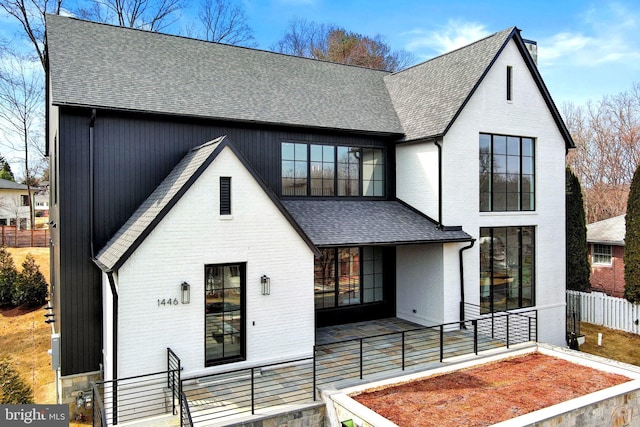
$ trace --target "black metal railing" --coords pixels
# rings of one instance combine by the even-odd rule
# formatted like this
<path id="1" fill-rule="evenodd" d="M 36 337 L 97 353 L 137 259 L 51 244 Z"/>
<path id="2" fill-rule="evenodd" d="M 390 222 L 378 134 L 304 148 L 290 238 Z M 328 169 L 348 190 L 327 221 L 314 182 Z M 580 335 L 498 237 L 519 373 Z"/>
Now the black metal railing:
<path id="1" fill-rule="evenodd" d="M 537 340 L 537 310 L 516 313 L 508 312 L 494 314 L 440 325 L 353 339 L 314 346 L 316 386 L 348 380 L 361 380 L 375 375 L 388 374 L 394 371 L 400 372 L 413 367 L 438 363 L 447 358 L 477 353 L 489 349 L 514 345 L 520 343 Z"/>
<path id="2" fill-rule="evenodd" d="M 579 295 L 567 292 L 566 295 L 567 302 L 566 311 L 566 318 L 567 338 L 568 342 L 572 337 L 577 337 L 581 335 L 580 325 L 581 313 L 581 296 Z"/>
<path id="3" fill-rule="evenodd" d="M 173 415 L 180 415 L 180 419 L 182 419 L 181 412 L 183 408 L 181 400 L 182 391 L 181 388 L 181 362 L 177 355 L 169 348 L 167 348 L 167 379 L 168 387 L 172 392 L 172 411 Z"/>
<path id="4" fill-rule="evenodd" d="M 485 308 L 478 305 L 467 303 L 463 303 L 464 317 L 467 320 L 478 319 L 482 327 L 479 329 L 481 334 L 502 340 L 508 347 L 513 344 L 529 341 L 536 341 L 538 336 L 537 329 L 537 309 L 528 309 L 510 310 L 499 312 L 486 312 Z"/>
<path id="5" fill-rule="evenodd" d="M 92 414 L 93 426 L 98 427 L 108 426 L 107 422 L 106 413 L 104 408 L 104 404 L 100 390 L 95 382 L 92 386 Z"/>
<path id="6" fill-rule="evenodd" d="M 191 415 L 187 398 L 183 391 L 181 392 L 180 399 L 181 407 L 180 418 L 180 427 L 192 427 L 193 423 Z"/>
<path id="7" fill-rule="evenodd" d="M 183 379 L 182 390 L 188 400 L 188 410 L 190 414 L 190 421 L 196 423 L 234 417 L 243 414 L 255 415 L 275 406 L 310 403 L 314 400 L 314 369 L 313 358 L 304 358 L 281 363 L 271 364 L 185 379 Z"/>
<path id="8" fill-rule="evenodd" d="M 173 398 L 175 391 L 172 384 L 167 385 L 167 375 L 172 375 L 173 371 L 161 371 L 161 372 L 113 380 L 97 382 L 94 387 L 102 390 L 101 396 L 103 404 L 102 411 L 104 415 L 102 425 L 116 425 L 120 423 L 135 421 L 150 417 L 175 413 Z"/>

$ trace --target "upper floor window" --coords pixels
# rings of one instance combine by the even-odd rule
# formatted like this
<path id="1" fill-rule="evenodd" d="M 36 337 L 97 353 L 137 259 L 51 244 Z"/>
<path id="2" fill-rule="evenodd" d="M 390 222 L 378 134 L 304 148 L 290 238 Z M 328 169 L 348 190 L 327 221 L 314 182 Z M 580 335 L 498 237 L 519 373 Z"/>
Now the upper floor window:
<path id="1" fill-rule="evenodd" d="M 508 101 L 512 101 L 513 91 L 513 67 L 511 66 L 507 66 L 506 71 L 506 98 Z"/>
<path id="2" fill-rule="evenodd" d="M 611 265 L 612 261 L 612 251 L 610 245 L 594 244 L 593 246 L 592 259 L 592 263 L 595 264 L 607 265 Z"/>
<path id="3" fill-rule="evenodd" d="M 281 152 L 282 196 L 361 196 L 380 197 L 384 196 L 384 158 L 382 149 L 283 142 Z"/>
<path id="4" fill-rule="evenodd" d="M 479 165 L 480 211 L 533 211 L 535 207 L 535 146 L 533 138 L 486 134 L 480 134 L 479 141 Z"/>
<path id="5" fill-rule="evenodd" d="M 219 181 L 220 187 L 220 215 L 231 215 L 231 177 L 220 177 Z"/>

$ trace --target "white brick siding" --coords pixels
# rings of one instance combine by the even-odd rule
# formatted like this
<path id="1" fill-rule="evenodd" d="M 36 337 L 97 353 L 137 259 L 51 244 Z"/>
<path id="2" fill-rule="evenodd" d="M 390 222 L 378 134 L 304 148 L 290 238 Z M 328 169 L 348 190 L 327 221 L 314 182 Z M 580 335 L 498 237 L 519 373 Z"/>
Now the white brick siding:
<path id="1" fill-rule="evenodd" d="M 310 355 L 314 344 L 313 253 L 228 147 L 214 161 L 118 271 L 119 307 L 118 377 L 123 377 L 166 369 L 166 348 L 170 346 L 182 360 L 184 376 L 204 369 L 204 265 L 210 264 L 246 262 L 246 348 L 247 364 Z M 219 176 L 231 176 L 231 218 L 221 218 L 219 214 Z M 180 298 L 179 287 L 184 280 L 191 285 L 191 303 L 158 307 L 157 299 Z M 263 274 L 271 277 L 271 295 L 261 296 L 260 278 Z"/>
<path id="2" fill-rule="evenodd" d="M 498 58 L 443 140 L 443 224 L 448 225 L 462 225 L 464 230 L 477 239 L 480 227 L 532 225 L 536 227 L 536 306 L 539 310 L 539 340 L 559 345 L 565 345 L 564 309 L 565 299 L 565 176 L 565 143 L 548 109 L 515 44 L 512 40 Z M 479 211 L 479 136 L 480 132 L 531 137 L 535 138 L 536 208 L 535 212 L 503 212 L 495 213 Z M 399 146 L 397 152 L 398 197 L 437 219 L 437 153 L 434 143 L 418 143 Z M 459 299 L 459 262 L 458 251 L 464 244 L 445 245 L 442 270 L 444 293 L 444 322 L 457 320 Z M 479 304 L 479 244 L 464 253 L 465 291 L 467 302 Z M 513 101 L 506 101 L 506 65 L 513 66 Z"/>

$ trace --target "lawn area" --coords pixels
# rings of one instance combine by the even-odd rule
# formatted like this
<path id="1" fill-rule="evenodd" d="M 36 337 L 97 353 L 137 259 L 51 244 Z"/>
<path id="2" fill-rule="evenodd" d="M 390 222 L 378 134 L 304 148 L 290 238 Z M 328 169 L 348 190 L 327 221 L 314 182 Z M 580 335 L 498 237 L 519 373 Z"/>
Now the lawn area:
<path id="1" fill-rule="evenodd" d="M 0 309 L 0 354 L 8 354 L 13 361 L 14 365 L 24 381 L 31 386 L 34 392 L 34 399 L 36 403 L 55 403 L 56 399 L 54 381 L 54 373 L 51 369 L 51 359 L 47 352 L 50 347 L 51 327 L 45 323 L 44 311 L 41 307 L 26 310 L 21 307 Z M 21 271 L 21 264 L 28 253 L 32 254 L 46 279 L 49 280 L 49 248 L 7 248 L 11 255 L 17 268 Z"/>
<path id="2" fill-rule="evenodd" d="M 585 335 L 586 339 L 585 343 L 579 349 L 584 352 L 639 366 L 640 366 L 640 353 L 638 350 L 640 347 L 640 335 L 625 332 L 611 329 L 602 326 L 581 322 L 581 332 Z M 597 345 L 599 332 L 603 334 L 602 342 L 602 346 Z"/>

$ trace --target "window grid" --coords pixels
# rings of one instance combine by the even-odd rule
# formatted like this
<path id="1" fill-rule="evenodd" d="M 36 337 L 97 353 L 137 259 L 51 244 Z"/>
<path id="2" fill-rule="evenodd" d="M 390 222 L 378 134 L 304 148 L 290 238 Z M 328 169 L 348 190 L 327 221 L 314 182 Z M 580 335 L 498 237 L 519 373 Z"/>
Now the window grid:
<path id="1" fill-rule="evenodd" d="M 535 211 L 535 155 L 534 142 L 532 138 L 484 134 L 480 134 L 479 143 L 479 177 L 480 199 L 480 211 Z"/>
<path id="2" fill-rule="evenodd" d="M 598 264 L 611 265 L 612 263 L 612 251 L 610 245 L 594 244 L 593 247 L 593 251 L 592 260 L 594 264 Z"/>
<path id="3" fill-rule="evenodd" d="M 512 227 L 480 228 L 480 297 L 481 313 L 501 311 L 533 306 L 535 293 L 535 252 L 534 237 L 535 227 L 531 226 L 524 227 Z"/>
<path id="4" fill-rule="evenodd" d="M 299 143 L 283 142 L 281 146 L 281 196 L 314 196 L 319 197 L 348 196 L 384 197 L 385 189 L 385 172 L 384 151 L 380 148 L 370 148 Z"/>
<path id="5" fill-rule="evenodd" d="M 315 306 L 316 310 L 339 307 L 349 306 L 382 301 L 384 297 L 383 292 L 384 287 L 383 278 L 383 249 L 379 247 L 345 247 L 341 248 L 321 248 L 322 257 L 316 260 L 314 266 L 314 280 Z"/>

